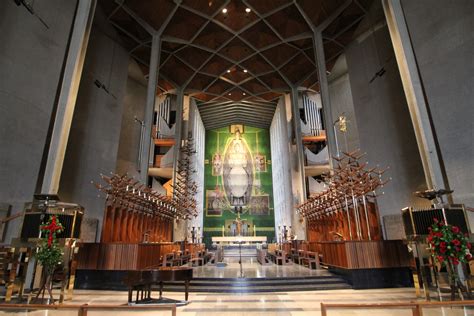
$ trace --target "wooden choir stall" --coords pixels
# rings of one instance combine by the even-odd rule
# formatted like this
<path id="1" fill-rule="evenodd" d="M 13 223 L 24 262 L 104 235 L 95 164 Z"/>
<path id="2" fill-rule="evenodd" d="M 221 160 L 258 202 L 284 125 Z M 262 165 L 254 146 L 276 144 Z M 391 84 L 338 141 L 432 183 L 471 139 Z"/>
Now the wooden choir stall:
<path id="1" fill-rule="evenodd" d="M 184 242 L 175 243 L 171 242 L 172 238 L 173 223 L 174 219 L 184 219 L 194 215 L 194 210 L 188 206 L 184 207 L 174 199 L 167 196 L 163 196 L 133 179 L 126 176 L 112 175 L 111 177 L 101 176 L 106 185 L 96 184 L 96 187 L 107 195 L 100 243 L 81 243 L 79 253 L 75 287 L 82 289 L 127 289 L 131 292 L 136 291 L 142 293 L 132 302 L 137 303 L 149 303 L 151 299 L 151 293 L 152 285 L 160 285 L 161 290 L 165 281 L 182 281 L 185 286 L 187 299 L 187 291 L 189 282 L 192 277 L 192 268 L 184 265 L 192 261 L 194 257 L 203 255 L 203 246 Z M 154 275 L 147 284 L 143 280 L 143 275 Z M 169 302 L 161 297 L 158 301 Z"/>
<path id="2" fill-rule="evenodd" d="M 357 152 L 343 153 L 342 158 L 335 158 L 336 162 L 333 173 L 325 178 L 326 190 L 313 195 L 303 204 L 298 207 L 298 213 L 306 219 L 307 226 L 308 250 L 319 253 L 321 262 L 334 272 L 340 274 L 356 288 L 369 288 L 407 286 L 412 286 L 411 267 L 407 245 L 401 240 L 384 240 L 380 229 L 376 190 L 384 185 L 387 181 L 382 179 L 382 175 L 386 171 L 375 168 L 368 168 L 366 163 L 359 162 L 362 156 Z"/>

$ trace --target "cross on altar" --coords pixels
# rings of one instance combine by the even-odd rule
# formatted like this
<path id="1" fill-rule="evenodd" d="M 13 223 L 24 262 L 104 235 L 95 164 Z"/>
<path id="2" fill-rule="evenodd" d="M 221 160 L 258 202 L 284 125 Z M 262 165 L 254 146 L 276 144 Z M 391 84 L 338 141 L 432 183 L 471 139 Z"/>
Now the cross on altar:
<path id="1" fill-rule="evenodd" d="M 56 220 L 56 216 L 52 216 L 51 219 L 51 223 L 48 225 L 43 225 L 41 226 L 41 230 L 43 230 L 47 231 L 48 235 L 48 247 L 51 247 L 53 239 L 53 234 L 57 232 L 62 230 L 62 226 L 61 225 L 57 225 Z"/>

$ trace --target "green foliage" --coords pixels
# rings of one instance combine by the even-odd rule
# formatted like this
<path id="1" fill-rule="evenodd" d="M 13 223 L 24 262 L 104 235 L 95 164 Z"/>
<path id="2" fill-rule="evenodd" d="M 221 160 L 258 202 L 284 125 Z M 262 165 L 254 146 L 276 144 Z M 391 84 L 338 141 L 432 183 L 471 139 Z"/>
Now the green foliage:
<path id="1" fill-rule="evenodd" d="M 36 255 L 36 257 L 39 262 L 46 270 L 49 274 L 53 273 L 57 265 L 61 264 L 63 254 L 57 242 L 56 234 L 61 232 L 64 228 L 56 217 L 57 216 L 52 215 L 46 224 L 40 227 L 42 233 L 42 237 L 38 245 L 38 249 Z"/>
<path id="2" fill-rule="evenodd" d="M 457 226 L 450 225 L 441 220 L 441 222 L 435 219 L 435 223 L 429 228 L 430 233 L 427 239 L 433 257 L 435 261 L 443 265 L 447 265 L 449 263 L 456 265 L 460 262 L 467 262 L 471 260 L 472 256 L 470 252 L 471 245 L 467 234 L 463 234 Z"/>

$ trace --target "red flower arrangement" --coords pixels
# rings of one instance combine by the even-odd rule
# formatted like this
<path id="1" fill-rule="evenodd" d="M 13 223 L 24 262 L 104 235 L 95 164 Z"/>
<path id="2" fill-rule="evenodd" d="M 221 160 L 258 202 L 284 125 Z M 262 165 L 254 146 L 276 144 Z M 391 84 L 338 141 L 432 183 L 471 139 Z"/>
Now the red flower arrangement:
<path id="1" fill-rule="evenodd" d="M 473 258 L 470 252 L 471 246 L 468 235 L 461 232 L 459 227 L 448 224 L 435 218 L 432 226 L 428 228 L 430 232 L 426 242 L 429 244 L 432 255 L 435 260 L 442 265 L 448 265 L 449 263 L 455 266 L 461 262 L 465 263 L 470 261 Z"/>

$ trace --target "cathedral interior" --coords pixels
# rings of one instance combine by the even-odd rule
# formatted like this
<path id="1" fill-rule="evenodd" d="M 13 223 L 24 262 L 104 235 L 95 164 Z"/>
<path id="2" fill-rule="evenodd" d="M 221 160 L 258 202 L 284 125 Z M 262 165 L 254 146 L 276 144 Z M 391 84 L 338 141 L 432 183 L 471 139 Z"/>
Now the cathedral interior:
<path id="1" fill-rule="evenodd" d="M 473 315 L 474 266 L 471 253 L 474 204 L 474 1 L 468 0 L 126 0 L 2 0 L 0 8 L 0 314 L 65 315 L 109 314 L 176 315 L 366 315 Z"/>

